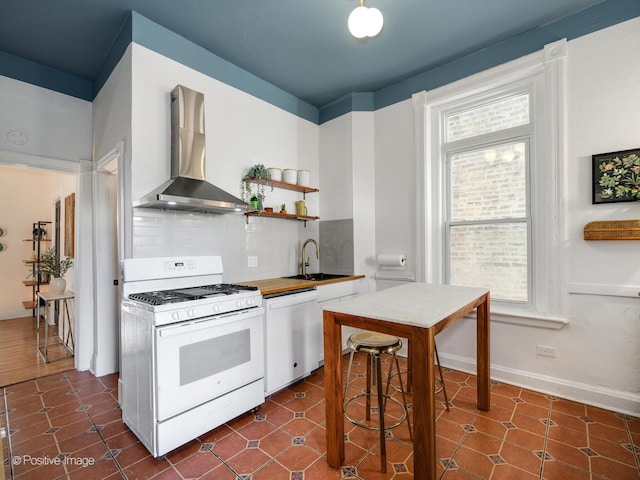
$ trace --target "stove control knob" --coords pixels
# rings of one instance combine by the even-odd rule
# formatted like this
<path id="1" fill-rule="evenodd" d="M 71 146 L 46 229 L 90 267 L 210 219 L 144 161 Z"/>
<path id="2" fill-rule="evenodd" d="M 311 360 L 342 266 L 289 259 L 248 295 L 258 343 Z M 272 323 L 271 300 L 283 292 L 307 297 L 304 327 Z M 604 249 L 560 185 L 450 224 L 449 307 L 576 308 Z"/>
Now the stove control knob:
<path id="1" fill-rule="evenodd" d="M 180 319 L 180 312 L 178 311 L 174 311 L 171 315 L 172 319 L 175 321 L 179 321 Z"/>
<path id="2" fill-rule="evenodd" d="M 254 306 L 255 304 L 255 299 L 253 298 L 249 298 L 246 300 L 247 306 Z"/>
<path id="3" fill-rule="evenodd" d="M 243 308 L 244 306 L 243 300 L 237 300 L 236 302 L 236 306 L 239 308 Z"/>
<path id="4" fill-rule="evenodd" d="M 188 317 L 193 318 L 195 317 L 195 310 L 192 308 L 186 310 L 188 311 L 186 312 Z"/>
<path id="5" fill-rule="evenodd" d="M 221 311 L 221 306 L 218 304 L 214 304 L 212 307 L 213 312 L 216 313 L 220 313 Z"/>

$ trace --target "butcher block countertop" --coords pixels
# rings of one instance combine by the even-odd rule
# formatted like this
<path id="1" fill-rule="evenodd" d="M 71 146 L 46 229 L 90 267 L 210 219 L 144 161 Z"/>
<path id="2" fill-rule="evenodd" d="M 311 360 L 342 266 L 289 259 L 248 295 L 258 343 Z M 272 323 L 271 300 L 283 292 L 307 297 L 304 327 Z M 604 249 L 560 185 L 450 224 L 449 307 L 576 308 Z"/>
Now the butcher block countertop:
<path id="1" fill-rule="evenodd" d="M 244 282 L 239 282 L 239 284 L 244 285 L 254 286 L 258 287 L 262 294 L 265 295 L 301 289 L 342 282 L 355 280 L 364 278 L 364 275 L 354 275 L 345 277 L 323 280 L 309 280 L 282 278 L 276 278 L 259 280 Z"/>

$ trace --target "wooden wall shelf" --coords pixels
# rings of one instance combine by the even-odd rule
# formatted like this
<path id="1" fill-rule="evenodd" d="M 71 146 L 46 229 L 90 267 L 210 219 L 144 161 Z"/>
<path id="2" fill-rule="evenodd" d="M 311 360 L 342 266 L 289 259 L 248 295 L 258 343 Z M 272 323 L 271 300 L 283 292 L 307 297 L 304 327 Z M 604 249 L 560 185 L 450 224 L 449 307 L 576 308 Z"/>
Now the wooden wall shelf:
<path id="1" fill-rule="evenodd" d="M 316 216 L 300 216 L 293 214 L 282 214 L 278 212 L 267 212 L 265 211 L 257 212 L 249 212 L 245 213 L 248 222 L 248 217 L 253 216 L 269 217 L 276 218 L 292 220 L 298 220 L 302 221 L 313 220 L 317 220 L 320 218 Z"/>
<path id="2" fill-rule="evenodd" d="M 584 240 L 640 240 L 640 220 L 615 220 L 613 221 L 596 221 L 588 223 L 584 228 Z"/>
<path id="3" fill-rule="evenodd" d="M 300 192 L 304 194 L 309 193 L 319 192 L 319 189 L 312 187 L 305 186 L 294 184 L 273 180 L 267 182 L 255 179 L 250 180 L 255 183 L 266 185 L 268 186 L 271 185 L 276 188 L 284 189 L 294 191 Z"/>
<path id="4" fill-rule="evenodd" d="M 36 280 L 24 280 L 23 283 L 26 286 L 32 286 L 30 287 L 41 285 L 49 285 L 49 283 L 47 280 L 46 282 L 44 281 L 39 282 Z"/>
<path id="5" fill-rule="evenodd" d="M 310 187 L 273 180 L 265 181 L 252 177 L 251 182 L 282 189 L 303 193 L 303 197 L 304 199 L 307 193 L 312 193 L 319 192 L 319 188 Z M 282 214 L 278 212 L 254 211 L 245 213 L 247 224 L 249 217 L 254 216 L 270 217 L 283 219 L 304 221 L 306 226 L 306 220 L 318 220 L 319 216 L 312 216 L 304 215 L 304 216 L 293 214 Z"/>

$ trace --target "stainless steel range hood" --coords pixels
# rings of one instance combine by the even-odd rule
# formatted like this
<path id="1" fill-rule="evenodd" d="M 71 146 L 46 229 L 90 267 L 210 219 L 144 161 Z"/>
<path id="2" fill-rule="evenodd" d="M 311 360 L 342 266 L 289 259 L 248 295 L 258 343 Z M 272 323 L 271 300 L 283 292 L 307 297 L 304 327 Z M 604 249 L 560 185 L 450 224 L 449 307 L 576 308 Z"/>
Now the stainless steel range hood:
<path id="1" fill-rule="evenodd" d="M 204 95 L 178 84 L 171 92 L 171 179 L 149 193 L 133 204 L 134 207 L 165 209 L 222 214 L 231 213 L 241 213 L 254 210 L 251 205 L 215 186 L 205 181 L 205 139 L 204 116 Z"/>

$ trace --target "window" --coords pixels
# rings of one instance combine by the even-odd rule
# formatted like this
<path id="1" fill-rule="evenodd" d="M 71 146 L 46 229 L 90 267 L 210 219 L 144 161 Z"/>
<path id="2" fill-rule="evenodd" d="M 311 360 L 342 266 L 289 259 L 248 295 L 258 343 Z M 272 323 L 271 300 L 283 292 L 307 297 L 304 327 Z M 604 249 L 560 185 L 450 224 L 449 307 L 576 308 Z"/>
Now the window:
<path id="1" fill-rule="evenodd" d="M 558 239 L 562 228 L 561 163 L 564 146 L 564 83 L 566 64 L 566 40 L 546 46 L 544 50 L 463 79 L 435 90 L 414 95 L 417 183 L 416 193 L 419 209 L 416 244 L 418 261 L 415 278 L 420 281 L 489 288 L 492 300 L 492 319 L 557 328 L 564 309 L 561 303 L 562 272 L 560 268 Z"/>
<path id="2" fill-rule="evenodd" d="M 486 104 L 475 105 L 460 112 L 444 112 L 445 141 L 442 146 L 442 157 L 445 163 L 445 226 L 446 282 L 455 285 L 488 287 L 494 300 L 528 303 L 531 271 L 529 259 L 529 233 L 532 228 L 528 205 L 529 179 L 527 172 L 530 157 L 528 146 L 533 132 L 529 118 L 529 93 L 501 98 Z"/>

